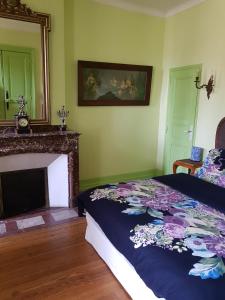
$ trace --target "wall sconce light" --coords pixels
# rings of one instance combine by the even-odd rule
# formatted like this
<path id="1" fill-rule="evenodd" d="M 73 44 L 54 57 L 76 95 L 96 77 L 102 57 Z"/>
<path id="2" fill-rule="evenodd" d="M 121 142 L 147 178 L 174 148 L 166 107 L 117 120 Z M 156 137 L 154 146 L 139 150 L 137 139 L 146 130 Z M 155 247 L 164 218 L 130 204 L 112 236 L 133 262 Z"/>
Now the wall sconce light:
<path id="1" fill-rule="evenodd" d="M 214 81 L 213 76 L 212 74 L 211 77 L 209 79 L 208 83 L 206 84 L 199 85 L 200 82 L 199 77 L 196 77 L 196 78 L 195 82 L 194 80 L 196 88 L 198 89 L 202 89 L 204 87 L 206 88 L 207 94 L 207 98 L 209 99 L 211 94 L 213 90 L 214 84 L 213 85 Z"/>

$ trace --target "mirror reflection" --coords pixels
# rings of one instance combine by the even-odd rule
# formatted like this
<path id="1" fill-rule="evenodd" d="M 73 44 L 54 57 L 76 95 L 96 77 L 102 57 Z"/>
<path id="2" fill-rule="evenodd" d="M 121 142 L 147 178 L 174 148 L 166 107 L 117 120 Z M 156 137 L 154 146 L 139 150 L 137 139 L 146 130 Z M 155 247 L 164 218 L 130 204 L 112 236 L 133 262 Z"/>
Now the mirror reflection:
<path id="1" fill-rule="evenodd" d="M 0 99 L 0 120 L 14 120 L 14 117 L 18 110 L 18 103 L 17 103 L 19 96 L 24 96 L 26 103 L 26 111 L 30 118 L 31 119 L 43 119 L 45 116 L 45 101 L 43 93 L 44 89 L 43 84 L 42 56 L 41 35 L 41 28 L 40 24 L 21 21 L 3 18 L 0 18 Z"/>

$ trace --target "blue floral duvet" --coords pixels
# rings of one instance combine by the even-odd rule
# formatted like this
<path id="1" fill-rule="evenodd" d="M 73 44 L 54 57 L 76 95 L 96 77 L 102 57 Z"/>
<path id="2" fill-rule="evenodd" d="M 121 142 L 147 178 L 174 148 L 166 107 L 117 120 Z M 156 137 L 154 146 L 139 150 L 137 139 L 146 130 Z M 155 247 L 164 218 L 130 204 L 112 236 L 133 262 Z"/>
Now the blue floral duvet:
<path id="1" fill-rule="evenodd" d="M 171 300 L 225 300 L 225 294 L 225 189 L 186 174 L 175 174 L 147 180 L 131 181 L 127 183 L 121 183 L 104 186 L 82 193 L 78 198 L 79 211 L 81 215 L 84 208 L 88 211 L 100 226 L 108 238 L 119 251 L 129 260 L 148 287 L 152 289 L 156 296 Z"/>

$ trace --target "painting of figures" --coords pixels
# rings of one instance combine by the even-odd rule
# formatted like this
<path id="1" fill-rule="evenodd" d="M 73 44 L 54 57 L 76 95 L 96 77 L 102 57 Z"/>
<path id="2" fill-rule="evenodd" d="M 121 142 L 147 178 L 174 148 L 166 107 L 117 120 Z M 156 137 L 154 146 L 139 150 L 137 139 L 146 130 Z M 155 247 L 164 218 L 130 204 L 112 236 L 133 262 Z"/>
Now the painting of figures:
<path id="1" fill-rule="evenodd" d="M 152 71 L 152 67 L 150 66 L 127 65 L 123 64 L 103 63 L 98 62 L 78 61 L 78 101 L 79 105 L 149 105 Z"/>

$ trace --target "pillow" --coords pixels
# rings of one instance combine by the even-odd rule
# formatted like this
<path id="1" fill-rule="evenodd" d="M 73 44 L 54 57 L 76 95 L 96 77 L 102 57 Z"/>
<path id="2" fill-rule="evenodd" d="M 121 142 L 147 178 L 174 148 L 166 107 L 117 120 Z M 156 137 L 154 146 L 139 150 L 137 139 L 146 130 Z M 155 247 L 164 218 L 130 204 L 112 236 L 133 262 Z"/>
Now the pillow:
<path id="1" fill-rule="evenodd" d="M 196 176 L 199 178 L 217 185 L 225 188 L 225 149 L 213 149 L 209 151 L 209 153 L 205 159 L 201 168 L 196 172 Z"/>

